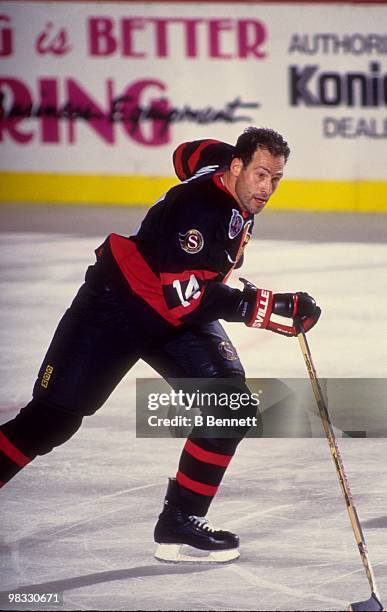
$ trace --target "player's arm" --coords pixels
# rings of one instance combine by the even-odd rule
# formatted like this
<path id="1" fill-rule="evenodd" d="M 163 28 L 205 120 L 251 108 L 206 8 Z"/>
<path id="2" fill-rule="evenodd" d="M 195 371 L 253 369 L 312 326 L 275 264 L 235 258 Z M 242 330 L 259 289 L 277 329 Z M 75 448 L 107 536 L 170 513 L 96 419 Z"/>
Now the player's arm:
<path id="1" fill-rule="evenodd" d="M 301 292 L 293 293 L 274 293 L 269 290 L 261 289 L 246 281 L 243 291 L 236 289 L 217 281 L 218 273 L 201 265 L 199 261 L 192 258 L 181 272 L 162 273 L 164 295 L 171 315 L 181 322 L 192 324 L 204 323 L 219 319 L 223 319 L 231 322 L 244 322 L 247 326 L 265 329 L 287 336 L 295 336 L 297 332 L 293 322 L 289 325 L 276 322 L 270 319 L 272 314 L 292 319 L 298 318 L 307 333 L 318 321 L 321 311 L 313 298 L 306 293 Z M 205 253 L 201 262 L 205 262 Z"/>
<path id="2" fill-rule="evenodd" d="M 159 245 L 160 276 L 165 303 L 169 311 L 169 315 L 178 322 L 193 324 L 209 322 L 218 319 L 243 322 L 248 326 L 265 328 L 286 335 L 294 335 L 295 331 L 293 326 L 278 324 L 270 320 L 271 313 L 291 318 L 300 317 L 306 332 L 317 322 L 319 310 L 311 297 L 306 294 L 275 294 L 256 287 L 246 281 L 243 290 L 229 287 L 222 282 L 224 275 L 224 231 L 218 213 L 214 213 L 205 201 L 200 200 L 199 193 L 195 190 L 191 190 L 174 208 L 174 216 L 167 219 L 167 234 L 163 233 Z"/>
<path id="3" fill-rule="evenodd" d="M 173 154 L 173 163 L 176 175 L 182 181 L 189 179 L 193 176 L 200 170 L 207 167 L 213 168 L 227 166 L 230 164 L 234 151 L 234 147 L 227 143 L 211 139 L 205 139 L 182 143 L 176 148 Z"/>
<path id="4" fill-rule="evenodd" d="M 178 312 L 182 321 L 189 323 L 202 323 L 220 319 L 232 322 L 243 322 L 249 327 L 267 330 L 290 337 L 294 336 L 298 333 L 294 324 L 295 319 L 299 320 L 306 333 L 317 323 L 322 311 L 316 304 L 315 299 L 305 292 L 287 293 L 274 293 L 268 290 L 258 288 L 248 282 L 242 291 L 217 282 L 210 282 L 198 289 L 196 300 L 200 299 L 200 303 L 194 304 L 195 297 L 185 300 L 185 306 L 180 307 Z M 271 320 L 272 314 L 292 319 L 292 323 L 290 325 Z"/>

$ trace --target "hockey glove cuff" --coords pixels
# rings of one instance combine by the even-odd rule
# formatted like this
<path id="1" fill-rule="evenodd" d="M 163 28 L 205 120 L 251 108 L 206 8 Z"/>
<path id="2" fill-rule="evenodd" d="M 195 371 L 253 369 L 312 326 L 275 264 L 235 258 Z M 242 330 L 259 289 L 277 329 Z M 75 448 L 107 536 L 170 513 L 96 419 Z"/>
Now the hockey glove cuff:
<path id="1" fill-rule="evenodd" d="M 274 294 L 269 290 L 257 288 L 255 285 L 243 278 L 240 278 L 244 285 L 244 289 L 242 293 L 242 299 L 238 308 L 243 320 L 248 327 L 267 329 L 276 333 L 287 336 L 292 337 L 297 335 L 298 330 L 294 324 L 296 318 L 302 328 L 305 332 L 309 331 L 317 322 L 321 314 L 321 310 L 316 304 L 315 300 L 305 292 L 289 293 L 282 294 L 278 293 Z M 273 314 L 293 319 L 293 325 L 286 325 L 269 320 Z"/>
<path id="2" fill-rule="evenodd" d="M 238 309 L 244 322 L 248 327 L 263 328 L 268 328 L 273 306 L 273 293 L 269 290 L 262 289 L 258 288 L 252 283 L 243 278 L 239 278 L 244 285 L 244 288 L 242 294 L 242 299 L 238 307 Z"/>

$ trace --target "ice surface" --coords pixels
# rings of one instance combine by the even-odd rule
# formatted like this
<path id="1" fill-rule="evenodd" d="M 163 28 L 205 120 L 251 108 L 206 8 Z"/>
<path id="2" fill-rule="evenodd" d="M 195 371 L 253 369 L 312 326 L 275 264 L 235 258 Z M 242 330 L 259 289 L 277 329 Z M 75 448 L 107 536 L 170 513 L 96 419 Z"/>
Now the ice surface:
<path id="1" fill-rule="evenodd" d="M 27 592 L 64 592 L 64 610 L 345 610 L 349 603 L 369 598 L 369 589 L 325 439 L 248 439 L 242 443 L 211 510 L 210 519 L 214 524 L 237 531 L 241 538 L 241 559 L 225 567 L 171 566 L 154 561 L 152 531 L 165 491 L 167 476 L 174 474 L 183 440 L 135 439 L 135 378 L 155 375 L 145 363 L 137 364 L 98 413 L 89 419 L 69 442 L 33 462 L 2 490 L 2 514 L 0 532 L 1 592 L 27 587 Z M 324 312 L 320 322 L 308 337 L 319 376 L 344 377 L 386 377 L 387 359 L 387 245 L 382 243 L 252 240 L 248 248 L 243 276 L 263 287 L 281 291 L 305 290 L 316 297 Z M 93 261 L 93 251 L 103 236 L 79 236 L 47 232 L 9 231 L 1 234 L 0 323 L 1 369 L 0 422 L 11 417 L 29 400 L 33 381 L 57 322 L 82 281 L 85 268 Z M 339 443 L 382 596 L 387 601 L 387 516 L 386 439 L 340 439 Z M 305 367 L 297 341 L 235 324 L 225 324 L 250 377 L 305 377 Z M 238 287 L 238 273 L 230 281 Z"/>

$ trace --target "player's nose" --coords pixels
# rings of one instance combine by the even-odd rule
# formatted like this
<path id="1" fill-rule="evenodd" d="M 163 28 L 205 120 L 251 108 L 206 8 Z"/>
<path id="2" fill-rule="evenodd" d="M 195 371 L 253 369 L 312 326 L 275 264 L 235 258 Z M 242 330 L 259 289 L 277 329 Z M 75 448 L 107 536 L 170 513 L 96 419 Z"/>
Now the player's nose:
<path id="1" fill-rule="evenodd" d="M 268 197 L 271 193 L 272 191 L 271 186 L 271 182 L 269 176 L 262 181 L 262 182 L 260 186 L 260 192 L 261 196 L 266 197 Z"/>

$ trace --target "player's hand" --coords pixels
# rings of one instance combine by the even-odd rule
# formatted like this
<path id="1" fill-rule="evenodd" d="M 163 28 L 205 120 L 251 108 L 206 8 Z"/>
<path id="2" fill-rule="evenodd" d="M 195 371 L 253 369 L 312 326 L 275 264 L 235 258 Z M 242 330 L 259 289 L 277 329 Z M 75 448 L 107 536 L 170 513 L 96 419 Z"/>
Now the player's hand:
<path id="1" fill-rule="evenodd" d="M 297 335 L 299 331 L 295 324 L 295 319 L 305 332 L 309 331 L 317 322 L 321 314 L 321 310 L 316 304 L 315 299 L 305 292 L 287 293 L 279 293 L 273 294 L 271 291 L 258 288 L 253 284 L 245 279 L 239 278 L 244 284 L 244 288 L 240 308 L 244 321 L 247 326 L 265 329 L 287 336 L 292 337 Z M 286 325 L 269 320 L 272 314 L 278 315 L 293 319 L 293 325 Z"/>
<path id="2" fill-rule="evenodd" d="M 293 336 L 298 334 L 299 330 L 295 324 L 296 320 L 304 332 L 308 332 L 317 322 L 321 314 L 321 309 L 317 306 L 316 302 L 312 296 L 305 292 L 298 292 L 294 293 L 278 293 L 274 294 L 273 305 L 273 313 L 275 314 L 293 319 L 293 326 L 287 326 L 270 322 L 270 326 L 277 326 L 277 328 L 269 327 L 272 331 L 286 335 Z"/>

